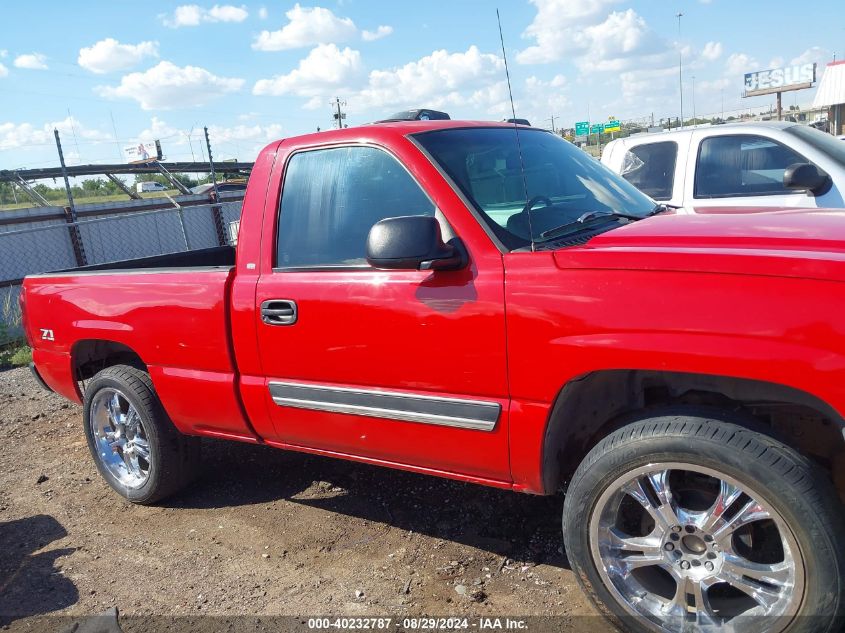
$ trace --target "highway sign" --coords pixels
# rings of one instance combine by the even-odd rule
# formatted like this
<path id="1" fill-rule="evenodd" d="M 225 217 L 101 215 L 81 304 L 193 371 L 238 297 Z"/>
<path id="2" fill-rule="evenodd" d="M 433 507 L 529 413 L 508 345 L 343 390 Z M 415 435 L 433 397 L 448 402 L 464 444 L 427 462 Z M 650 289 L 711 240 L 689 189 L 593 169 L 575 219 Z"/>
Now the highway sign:
<path id="1" fill-rule="evenodd" d="M 590 125 L 588 121 L 584 121 L 580 122 L 576 122 L 575 127 L 575 135 L 580 136 L 585 135 L 589 133 L 589 129 Z"/>
<path id="2" fill-rule="evenodd" d="M 590 133 L 593 134 L 601 134 L 604 130 L 604 125 L 602 124 L 595 124 L 590 127 Z"/>
<path id="3" fill-rule="evenodd" d="M 620 121 L 616 120 L 611 120 L 604 124 L 604 133 L 615 132 L 619 132 L 621 129 Z"/>

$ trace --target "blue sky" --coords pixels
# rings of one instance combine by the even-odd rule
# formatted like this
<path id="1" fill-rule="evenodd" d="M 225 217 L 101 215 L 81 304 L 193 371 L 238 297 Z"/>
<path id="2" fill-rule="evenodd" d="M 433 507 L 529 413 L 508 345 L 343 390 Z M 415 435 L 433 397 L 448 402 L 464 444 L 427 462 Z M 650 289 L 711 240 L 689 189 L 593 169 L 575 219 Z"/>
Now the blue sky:
<path id="1" fill-rule="evenodd" d="M 332 126 L 330 100 L 337 95 L 346 100 L 349 125 L 378 119 L 400 109 L 423 106 L 444 109 L 454 117 L 497 120 L 510 116 L 495 13 L 497 3 L 479 0 L 410 2 L 362 0 L 307 2 L 190 3 L 116 0 L 80 2 L 34 0 L 4 4 L 0 38 L 0 169 L 57 165 L 51 129 L 59 127 L 70 163 L 117 162 L 121 146 L 158 137 L 169 160 L 201 159 L 201 126 L 209 126 L 216 157 L 249 160 L 269 140 Z M 845 20 L 828 19 L 840 13 L 837 0 L 820 0 L 800 16 L 792 2 L 717 0 L 510 0 L 499 2 L 518 116 L 544 126 L 571 126 L 576 120 L 594 119 L 678 116 L 678 54 L 683 54 L 685 114 L 691 116 L 694 75 L 696 111 L 701 115 L 746 107 L 765 107 L 774 97 L 740 98 L 743 72 L 806 61 L 824 63 L 845 53 Z M 785 94 L 785 105 L 810 103 L 813 90 Z M 683 12 L 680 39 L 675 13 Z"/>

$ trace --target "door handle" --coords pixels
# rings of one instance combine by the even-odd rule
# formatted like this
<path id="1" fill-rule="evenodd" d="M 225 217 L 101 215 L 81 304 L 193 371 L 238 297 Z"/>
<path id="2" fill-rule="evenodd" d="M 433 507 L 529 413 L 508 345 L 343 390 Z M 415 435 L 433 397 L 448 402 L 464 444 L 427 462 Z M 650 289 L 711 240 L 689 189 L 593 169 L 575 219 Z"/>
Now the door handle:
<path id="1" fill-rule="evenodd" d="M 277 299 L 272 299 L 262 302 L 260 308 L 261 318 L 264 323 L 270 325 L 291 325 L 296 323 L 298 315 L 297 306 L 295 302 L 291 300 Z"/>

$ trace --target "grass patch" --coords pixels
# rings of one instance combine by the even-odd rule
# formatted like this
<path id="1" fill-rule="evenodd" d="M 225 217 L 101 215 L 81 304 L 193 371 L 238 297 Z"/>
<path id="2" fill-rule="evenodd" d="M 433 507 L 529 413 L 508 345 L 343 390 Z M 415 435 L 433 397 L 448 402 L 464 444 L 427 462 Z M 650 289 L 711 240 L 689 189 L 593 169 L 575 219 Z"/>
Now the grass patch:
<path id="1" fill-rule="evenodd" d="M 13 344 L 0 349 L 0 369 L 5 369 L 10 368 L 27 366 L 32 360 L 32 351 L 26 344 Z"/>

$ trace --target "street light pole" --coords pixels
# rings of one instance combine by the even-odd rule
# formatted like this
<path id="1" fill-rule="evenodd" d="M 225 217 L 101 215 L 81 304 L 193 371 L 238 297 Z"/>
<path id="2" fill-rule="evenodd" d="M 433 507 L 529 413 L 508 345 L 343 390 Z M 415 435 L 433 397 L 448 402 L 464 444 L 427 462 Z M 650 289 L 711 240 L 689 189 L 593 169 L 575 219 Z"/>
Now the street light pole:
<path id="1" fill-rule="evenodd" d="M 682 57 L 681 34 L 681 19 L 684 14 L 680 12 L 676 14 L 678 21 L 678 36 L 679 58 L 679 81 L 680 103 L 680 127 L 683 128 L 683 92 L 682 69 Z"/>
<path id="2" fill-rule="evenodd" d="M 693 126 L 697 125 L 696 109 L 695 102 L 695 80 L 696 78 L 693 74 L 692 79 L 692 102 L 693 122 Z"/>

